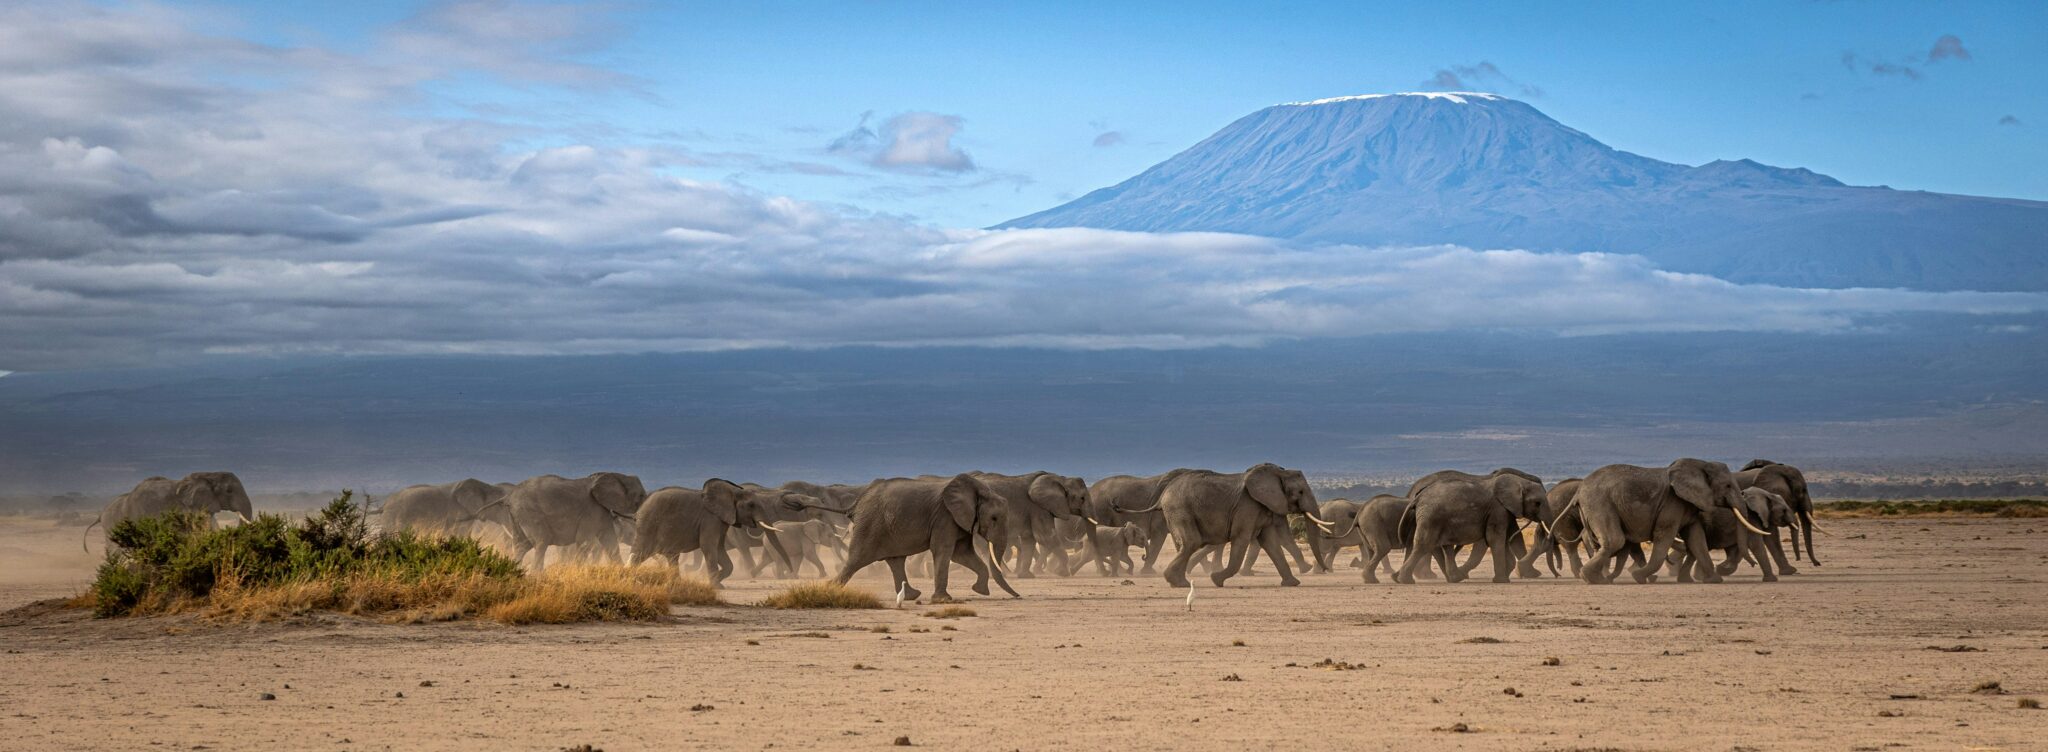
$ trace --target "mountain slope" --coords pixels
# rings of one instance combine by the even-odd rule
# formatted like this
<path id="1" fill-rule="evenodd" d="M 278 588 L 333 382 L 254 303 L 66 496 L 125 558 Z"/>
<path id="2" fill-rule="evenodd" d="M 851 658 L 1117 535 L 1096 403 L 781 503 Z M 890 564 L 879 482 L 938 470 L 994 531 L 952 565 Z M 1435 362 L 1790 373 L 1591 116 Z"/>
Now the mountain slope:
<path id="1" fill-rule="evenodd" d="M 1961 196 L 1850 186 L 1820 174 L 1739 160 L 1689 167 L 1615 150 L 1521 102 L 1489 94 L 1431 93 L 1350 97 L 1273 106 L 1246 116 L 1179 154 L 1118 185 L 1001 225 L 1006 228 L 1077 226 L 1144 231 L 1220 231 L 1366 246 L 1450 243 L 1474 247 L 1641 253 L 1668 269 L 1709 274 L 1734 281 L 1821 287 L 1877 286 L 1945 290 L 2048 290 L 2048 202 Z"/>

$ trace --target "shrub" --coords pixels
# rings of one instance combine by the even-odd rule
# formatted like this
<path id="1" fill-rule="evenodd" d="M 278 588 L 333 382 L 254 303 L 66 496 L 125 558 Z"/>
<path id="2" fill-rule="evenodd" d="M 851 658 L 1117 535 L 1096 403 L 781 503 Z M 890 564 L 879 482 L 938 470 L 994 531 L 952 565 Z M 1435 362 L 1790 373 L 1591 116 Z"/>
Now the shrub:
<path id="1" fill-rule="evenodd" d="M 118 523 L 109 533 L 112 545 L 86 598 L 99 616 L 140 615 L 202 609 L 210 616 L 234 620 L 269 620 L 325 610 L 356 614 L 395 614 L 400 621 L 436 621 L 483 616 L 513 623 L 660 618 L 671 604 L 710 605 L 721 603 L 711 583 L 664 568 L 589 567 L 557 569 L 540 578 L 527 578 L 515 562 L 469 538 L 441 538 L 406 532 L 375 536 L 346 491 L 320 512 L 294 525 L 268 513 L 235 528 L 207 530 L 204 518 L 179 513 Z"/>
<path id="2" fill-rule="evenodd" d="M 817 609 L 826 608 L 849 609 L 877 609 L 882 607 L 881 602 L 873 594 L 831 581 L 822 581 L 794 585 L 759 602 L 761 606 L 780 609 Z"/>
<path id="3" fill-rule="evenodd" d="M 925 612 L 923 616 L 931 618 L 946 619 L 952 619 L 978 616 L 977 612 L 969 608 L 958 606 L 949 606 Z"/>

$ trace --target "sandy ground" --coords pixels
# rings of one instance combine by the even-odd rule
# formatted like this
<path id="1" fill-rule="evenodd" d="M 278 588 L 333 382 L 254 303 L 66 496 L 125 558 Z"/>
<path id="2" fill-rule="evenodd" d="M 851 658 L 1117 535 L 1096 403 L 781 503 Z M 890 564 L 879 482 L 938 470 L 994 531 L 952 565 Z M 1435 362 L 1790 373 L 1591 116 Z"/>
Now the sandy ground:
<path id="1" fill-rule="evenodd" d="M 743 607 L 679 609 L 672 623 L 531 628 L 476 625 L 391 626 L 341 618 L 262 626 L 213 626 L 182 618 L 98 621 L 78 615 L 15 612 L 0 621 L 0 746 L 16 749 L 554 749 L 587 743 L 611 751 L 650 749 L 883 748 L 905 735 L 917 746 L 953 749 L 1244 749 L 1278 743 L 1306 749 L 1722 750 L 2048 749 L 2048 710 L 2018 709 L 2018 698 L 2048 696 L 2048 520 L 1835 520 L 1822 566 L 1770 585 L 1745 572 L 1726 585 L 1589 586 L 1565 581 L 1364 586 L 1353 573 L 1308 576 L 1303 587 L 1281 589 L 1270 572 L 1218 591 L 1202 580 L 1192 610 L 1156 577 L 1021 580 L 1026 599 L 971 599 L 979 617 L 942 621 L 904 611 L 780 612 Z M 93 559 L 76 554 L 78 530 L 16 520 L 0 523 L 0 609 L 77 591 Z M 736 581 L 727 598 L 749 603 L 783 583 Z M 1325 658 L 1358 665 L 1353 671 L 1310 667 Z M 2005 695 L 1972 692 L 1983 681 L 2001 681 Z"/>

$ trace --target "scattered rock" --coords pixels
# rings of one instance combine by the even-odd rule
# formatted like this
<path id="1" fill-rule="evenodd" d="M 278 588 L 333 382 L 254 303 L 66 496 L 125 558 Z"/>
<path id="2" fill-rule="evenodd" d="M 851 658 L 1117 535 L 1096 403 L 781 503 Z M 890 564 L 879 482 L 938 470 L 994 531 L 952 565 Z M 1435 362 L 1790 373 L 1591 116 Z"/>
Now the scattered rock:
<path id="1" fill-rule="evenodd" d="M 435 682 L 431 680 L 422 680 L 417 686 L 424 688 L 431 687 L 435 687 Z"/>
<path id="2" fill-rule="evenodd" d="M 258 693 L 257 699 L 260 701 L 272 701 L 276 700 L 276 695 L 268 692 Z"/>
<path id="3" fill-rule="evenodd" d="M 1337 661 L 1330 658 L 1326 658 L 1321 661 L 1310 665 L 1311 668 L 1319 668 L 1327 670 L 1340 671 L 1362 670 L 1367 667 L 1362 664 L 1355 664 L 1344 661 Z"/>
<path id="4" fill-rule="evenodd" d="M 1553 656 L 1544 658 L 1541 665 L 1546 666 L 1561 666 L 1561 659 Z"/>
<path id="5" fill-rule="evenodd" d="M 1458 722 L 1446 727 L 1438 727 L 1431 729 L 1437 731 L 1455 733 L 1472 733 L 1472 729 L 1467 724 L 1462 722 Z"/>
<path id="6" fill-rule="evenodd" d="M 1232 673 L 1222 678 L 1222 681 L 1233 682 L 1240 682 L 1244 680 L 1236 673 Z"/>
<path id="7" fill-rule="evenodd" d="M 701 712 L 714 710 L 715 706 L 708 704 L 698 703 L 700 704 L 694 704 L 689 708 L 693 712 Z"/>
<path id="8" fill-rule="evenodd" d="M 1937 646 L 1928 646 L 1924 649 L 1935 651 L 1951 653 L 1985 652 L 1983 648 L 1959 644 L 1947 647 Z"/>
<path id="9" fill-rule="evenodd" d="M 1521 698 L 1525 695 L 1512 687 L 1508 687 L 1503 689 L 1503 694 L 1517 698 Z"/>
<path id="10" fill-rule="evenodd" d="M 2029 698 L 2019 698 L 2016 704 L 2019 709 L 2032 709 L 2037 710 L 2042 708 L 2042 702 L 2035 698 L 2027 697 Z"/>
<path id="11" fill-rule="evenodd" d="M 1912 700 L 1923 699 L 1923 695 L 1912 693 L 1907 693 L 1903 694 L 1890 694 L 1888 699 L 1895 700 Z"/>
<path id="12" fill-rule="evenodd" d="M 1507 642 L 1504 640 L 1486 636 L 1480 636 L 1460 640 L 1459 643 L 1464 644 L 1501 644 Z"/>
<path id="13" fill-rule="evenodd" d="M 2006 694 L 1999 681 L 1982 681 L 1974 687 L 1971 692 L 1977 694 L 1997 695 Z"/>
<path id="14" fill-rule="evenodd" d="M 1241 639 L 1234 639 L 1231 644 L 1234 647 L 1246 647 L 1246 642 Z"/>
<path id="15" fill-rule="evenodd" d="M 1887 709 L 1878 711 L 1877 716 L 1880 717 L 1891 718 L 1904 716 L 1903 711 Z"/>
<path id="16" fill-rule="evenodd" d="M 909 737 L 906 735 L 896 737 L 892 743 L 893 746 L 914 746 Z"/>

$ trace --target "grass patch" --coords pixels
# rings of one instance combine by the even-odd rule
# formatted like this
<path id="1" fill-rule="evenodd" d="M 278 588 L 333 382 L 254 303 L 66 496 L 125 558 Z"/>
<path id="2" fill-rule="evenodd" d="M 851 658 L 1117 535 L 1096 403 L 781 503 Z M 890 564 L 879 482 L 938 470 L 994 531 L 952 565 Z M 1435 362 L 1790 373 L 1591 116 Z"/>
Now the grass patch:
<path id="1" fill-rule="evenodd" d="M 1923 501 L 1836 501 L 1816 504 L 1815 511 L 1818 516 L 1829 518 L 1941 517 L 2048 518 L 2048 501 L 2032 499 L 1948 499 Z"/>
<path id="2" fill-rule="evenodd" d="M 942 619 L 952 619 L 978 616 L 977 612 L 969 608 L 958 606 L 948 606 L 922 613 L 923 617 Z"/>
<path id="3" fill-rule="evenodd" d="M 872 593 L 830 581 L 820 581 L 795 585 L 762 600 L 758 605 L 780 609 L 879 609 L 883 605 Z"/>
<path id="4" fill-rule="evenodd" d="M 90 589 L 78 599 L 102 618 L 192 612 L 227 621 L 267 621 L 326 611 L 414 622 L 482 618 L 517 623 L 660 618 L 671 604 L 706 605 L 720 602 L 710 583 L 668 570 L 615 567 L 560 568 L 540 578 L 527 577 L 515 562 L 469 538 L 442 538 L 409 533 L 373 535 L 347 491 L 321 511 L 294 524 L 270 513 L 238 526 L 208 531 L 204 518 L 179 513 L 118 523 L 108 532 L 111 545 Z"/>

